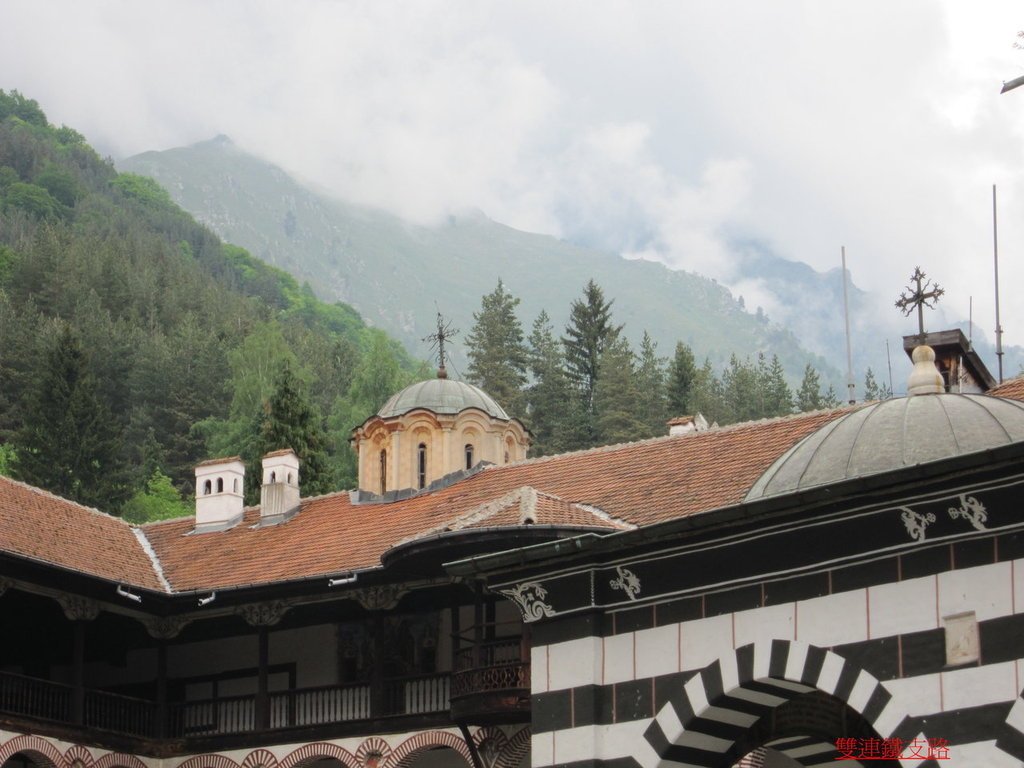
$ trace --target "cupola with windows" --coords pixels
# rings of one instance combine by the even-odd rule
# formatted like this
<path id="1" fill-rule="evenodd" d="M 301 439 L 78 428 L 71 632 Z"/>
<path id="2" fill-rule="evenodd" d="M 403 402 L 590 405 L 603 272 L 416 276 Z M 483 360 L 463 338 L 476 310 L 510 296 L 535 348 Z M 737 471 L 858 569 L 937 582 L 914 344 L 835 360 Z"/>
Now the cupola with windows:
<path id="1" fill-rule="evenodd" d="M 394 491 L 423 490 L 436 480 L 461 470 L 471 469 L 482 462 L 502 464 L 525 459 L 530 442 L 529 434 L 522 422 L 510 416 L 497 402 L 481 389 L 465 382 L 448 379 L 445 370 L 440 367 L 437 378 L 412 384 L 392 396 L 381 409 L 353 431 L 351 441 L 359 456 L 359 489 L 381 495 Z"/>

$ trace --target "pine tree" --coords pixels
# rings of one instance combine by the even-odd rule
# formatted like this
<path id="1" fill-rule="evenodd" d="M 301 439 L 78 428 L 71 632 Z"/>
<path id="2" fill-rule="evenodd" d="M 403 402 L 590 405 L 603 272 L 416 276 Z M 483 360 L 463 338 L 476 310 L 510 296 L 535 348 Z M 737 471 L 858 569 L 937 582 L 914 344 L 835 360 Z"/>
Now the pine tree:
<path id="1" fill-rule="evenodd" d="M 777 355 L 773 354 L 769 365 L 763 365 L 765 356 L 761 355 L 759 368 L 763 407 L 762 417 L 774 417 L 787 415 L 793 412 L 793 396 L 785 377 L 785 372 Z"/>
<path id="2" fill-rule="evenodd" d="M 508 293 L 499 278 L 496 290 L 483 297 L 480 312 L 474 313 L 474 326 L 466 338 L 469 363 L 467 374 L 468 381 L 482 388 L 511 414 L 518 416 L 522 414 L 522 391 L 526 382 L 527 350 L 523 340 L 523 330 L 515 312 L 520 300 Z"/>
<path id="3" fill-rule="evenodd" d="M 710 360 L 706 358 L 701 368 L 696 370 L 690 393 L 690 403 L 693 413 L 684 415 L 702 414 L 709 424 L 718 423 L 722 424 L 727 423 L 727 410 L 721 381 L 716 377 Z"/>
<path id="4" fill-rule="evenodd" d="M 543 309 L 534 322 L 529 339 L 529 371 L 533 381 L 525 393 L 529 425 L 533 438 L 531 455 L 538 456 L 577 448 L 582 446 L 577 427 L 579 420 L 571 408 L 573 401 L 569 381 L 564 368 L 564 357 L 560 343 L 555 339 L 549 317 Z"/>
<path id="5" fill-rule="evenodd" d="M 273 394 L 264 402 L 259 416 L 255 452 L 250 458 L 246 473 L 246 482 L 250 504 L 257 501 L 262 477 L 261 460 L 266 453 L 290 447 L 301 461 L 300 488 L 303 496 L 323 494 L 333 489 L 333 479 L 329 471 L 325 435 L 320 417 L 311 406 L 306 386 L 294 373 L 289 363 L 284 361 L 274 382 Z"/>
<path id="6" fill-rule="evenodd" d="M 864 401 L 884 400 L 890 398 L 892 394 L 887 384 L 883 382 L 880 385 L 876 380 L 872 370 L 869 366 L 865 372 L 864 389 Z"/>
<path id="7" fill-rule="evenodd" d="M 807 363 L 801 384 L 796 394 L 796 408 L 798 412 L 806 412 L 820 409 L 825 405 L 821 393 L 819 374 L 811 365 Z"/>
<path id="8" fill-rule="evenodd" d="M 43 368 L 34 387 L 29 390 L 24 409 L 24 423 L 14 439 L 15 457 L 13 470 L 18 478 L 30 484 L 44 488 L 68 499 L 116 513 L 130 492 L 121 458 L 121 434 L 109 410 L 98 398 L 96 382 L 88 367 L 88 361 L 77 336 L 66 325 L 49 351 Z"/>
<path id="9" fill-rule="evenodd" d="M 689 346 L 680 341 L 676 345 L 675 352 L 669 367 L 667 385 L 667 398 L 669 414 L 672 417 L 694 415 L 692 404 L 692 391 L 697 371 L 693 353 Z"/>
<path id="10" fill-rule="evenodd" d="M 615 342 L 622 329 L 622 325 L 614 326 L 611 321 L 611 300 L 606 301 L 602 290 L 591 278 L 584 289 L 584 298 L 575 300 L 571 306 L 570 321 L 566 328 L 566 334 L 562 339 L 565 350 L 567 372 L 582 401 L 583 411 L 591 418 L 595 410 L 594 403 L 595 390 L 600 374 L 601 357 L 605 350 Z M 589 428 L 593 435 L 593 423 Z"/>
<path id="11" fill-rule="evenodd" d="M 636 379 L 635 356 L 625 338 L 617 338 L 607 346 L 600 357 L 601 375 L 596 384 L 594 395 L 594 421 L 595 443 L 608 444 L 635 440 L 644 435 L 645 426 L 637 411 L 640 394 Z"/>
<path id="12" fill-rule="evenodd" d="M 657 356 L 657 345 L 645 329 L 642 339 L 638 364 L 636 368 L 636 382 L 638 390 L 637 414 L 643 426 L 641 437 L 652 437 L 665 434 L 668 417 L 665 358 Z"/>
<path id="13" fill-rule="evenodd" d="M 737 422 L 753 420 L 761 417 L 763 410 L 757 372 L 749 360 L 740 360 L 734 353 L 730 358 L 729 366 L 722 375 L 722 388 L 724 395 L 726 411 L 726 421 Z"/>

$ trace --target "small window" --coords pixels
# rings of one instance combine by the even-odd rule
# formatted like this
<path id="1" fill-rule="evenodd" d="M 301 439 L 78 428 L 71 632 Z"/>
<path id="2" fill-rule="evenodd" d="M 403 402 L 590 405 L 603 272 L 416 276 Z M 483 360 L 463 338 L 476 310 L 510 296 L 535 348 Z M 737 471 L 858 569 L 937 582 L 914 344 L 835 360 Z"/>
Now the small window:
<path id="1" fill-rule="evenodd" d="M 237 494 L 239 491 L 239 481 L 236 477 L 233 481 L 233 492 Z"/>
<path id="2" fill-rule="evenodd" d="M 380 492 L 383 496 L 387 491 L 387 483 L 386 479 L 387 475 L 387 457 L 386 450 L 382 449 L 379 455 L 380 488 Z"/>
<path id="3" fill-rule="evenodd" d="M 289 472 L 287 475 L 287 484 L 290 484 L 289 485 L 293 484 L 293 477 L 292 473 Z"/>
<path id="4" fill-rule="evenodd" d="M 474 446 L 471 444 L 465 444 L 465 461 L 467 470 L 472 468 L 474 464 Z"/>
<path id="5" fill-rule="evenodd" d="M 508 451 L 506 450 L 504 453 L 504 462 L 505 464 L 509 463 L 510 456 Z"/>
<path id="6" fill-rule="evenodd" d="M 217 478 L 217 493 L 223 493 L 224 489 L 224 483 L 223 478 Z"/>
<path id="7" fill-rule="evenodd" d="M 210 495 L 212 492 L 212 483 L 209 479 L 204 482 L 203 491 L 203 495 Z"/>
<path id="8" fill-rule="evenodd" d="M 269 479 L 270 484 L 273 484 L 277 482 L 276 476 L 276 472 L 272 471 L 270 475 L 270 481 Z"/>
<path id="9" fill-rule="evenodd" d="M 425 488 L 426 484 L 427 462 L 427 448 L 424 443 L 420 443 L 418 447 L 418 488 L 421 489 Z"/>

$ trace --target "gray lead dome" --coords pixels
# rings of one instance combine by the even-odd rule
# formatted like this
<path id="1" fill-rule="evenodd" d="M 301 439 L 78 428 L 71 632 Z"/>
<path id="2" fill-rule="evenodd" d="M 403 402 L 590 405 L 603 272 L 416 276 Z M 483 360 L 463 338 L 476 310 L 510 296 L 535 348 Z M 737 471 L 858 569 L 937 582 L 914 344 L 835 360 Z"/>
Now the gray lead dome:
<path id="1" fill-rule="evenodd" d="M 470 408 L 478 409 L 495 418 L 508 421 L 510 417 L 492 398 L 479 388 L 464 382 L 441 378 L 437 378 L 411 385 L 392 396 L 377 413 L 380 418 L 396 417 L 416 409 L 425 409 L 437 414 L 449 414 L 453 415 Z"/>
<path id="2" fill-rule="evenodd" d="M 989 396 L 972 394 L 931 394 L 889 400 L 869 405 L 835 420 L 805 438 L 784 454 L 758 479 L 746 497 L 748 501 L 998 447 L 1024 439 L 1024 403 Z"/>

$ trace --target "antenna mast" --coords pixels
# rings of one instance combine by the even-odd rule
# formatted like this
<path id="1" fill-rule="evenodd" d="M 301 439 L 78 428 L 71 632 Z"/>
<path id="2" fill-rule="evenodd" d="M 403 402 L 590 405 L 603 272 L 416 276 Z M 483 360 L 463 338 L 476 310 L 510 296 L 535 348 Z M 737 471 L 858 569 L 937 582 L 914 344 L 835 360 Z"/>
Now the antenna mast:
<path id="1" fill-rule="evenodd" d="M 994 262 L 996 326 L 995 334 L 996 338 L 996 352 L 998 363 L 999 384 L 1003 382 L 1003 366 L 1002 331 L 1000 320 L 999 287 L 998 254 L 997 217 L 997 200 L 996 185 L 993 184 L 992 191 L 993 213 L 993 240 Z"/>
<path id="2" fill-rule="evenodd" d="M 854 391 L 854 383 L 852 367 L 852 358 L 849 313 L 847 290 L 847 272 L 846 265 L 845 246 L 841 247 L 842 268 L 844 311 L 847 360 L 847 376 L 848 402 L 851 406 L 856 402 Z"/>

